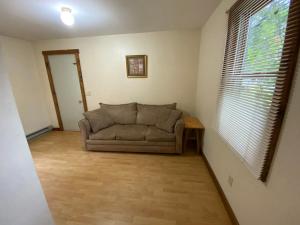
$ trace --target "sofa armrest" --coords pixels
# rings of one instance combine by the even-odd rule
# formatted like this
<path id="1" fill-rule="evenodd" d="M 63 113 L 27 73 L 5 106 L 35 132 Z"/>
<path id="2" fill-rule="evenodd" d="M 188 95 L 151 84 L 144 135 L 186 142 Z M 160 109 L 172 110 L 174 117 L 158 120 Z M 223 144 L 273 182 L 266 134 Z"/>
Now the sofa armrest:
<path id="1" fill-rule="evenodd" d="M 175 129 L 176 143 L 176 152 L 180 154 L 183 152 L 183 136 L 185 124 L 184 125 L 184 121 L 182 118 L 178 120 L 175 125 Z"/>
<path id="2" fill-rule="evenodd" d="M 82 144 L 85 149 L 87 149 L 86 146 L 86 141 L 89 137 L 89 135 L 91 131 L 91 127 L 88 120 L 87 119 L 83 119 L 78 122 L 78 124 L 80 129 L 81 135 Z"/>

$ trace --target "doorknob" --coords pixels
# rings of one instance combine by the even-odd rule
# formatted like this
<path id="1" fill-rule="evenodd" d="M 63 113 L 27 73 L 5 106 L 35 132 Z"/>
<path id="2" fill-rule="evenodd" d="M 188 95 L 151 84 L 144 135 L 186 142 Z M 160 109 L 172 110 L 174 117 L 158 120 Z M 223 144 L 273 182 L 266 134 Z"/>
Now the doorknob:
<path id="1" fill-rule="evenodd" d="M 78 100 L 78 103 L 81 104 L 82 102 L 82 100 Z"/>

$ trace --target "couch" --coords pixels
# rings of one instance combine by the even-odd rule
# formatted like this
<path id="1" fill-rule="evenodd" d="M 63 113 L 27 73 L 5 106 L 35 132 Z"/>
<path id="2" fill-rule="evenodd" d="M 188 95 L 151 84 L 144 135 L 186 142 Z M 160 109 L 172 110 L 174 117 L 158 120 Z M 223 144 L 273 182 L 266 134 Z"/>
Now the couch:
<path id="1" fill-rule="evenodd" d="M 135 103 L 116 105 L 112 105 L 100 103 L 100 108 L 95 110 L 84 113 L 85 118 L 79 121 L 79 126 L 83 145 L 86 150 L 95 151 L 128 152 L 164 153 L 173 153 L 182 154 L 184 124 L 181 111 L 176 109 L 176 103 L 164 105 L 147 105 Z"/>

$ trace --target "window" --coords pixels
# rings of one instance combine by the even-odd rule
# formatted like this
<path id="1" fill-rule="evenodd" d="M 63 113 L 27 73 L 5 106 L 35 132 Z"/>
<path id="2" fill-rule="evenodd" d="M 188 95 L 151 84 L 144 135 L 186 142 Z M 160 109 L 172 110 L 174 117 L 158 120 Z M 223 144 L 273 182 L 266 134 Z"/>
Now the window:
<path id="1" fill-rule="evenodd" d="M 274 152 L 287 102 L 292 79 L 295 68 L 299 46 L 300 26 L 300 0 L 240 0 L 229 10 L 229 23 L 227 41 L 218 102 L 218 132 L 231 146 L 238 154 L 250 170 L 258 179 L 265 182 Z"/>

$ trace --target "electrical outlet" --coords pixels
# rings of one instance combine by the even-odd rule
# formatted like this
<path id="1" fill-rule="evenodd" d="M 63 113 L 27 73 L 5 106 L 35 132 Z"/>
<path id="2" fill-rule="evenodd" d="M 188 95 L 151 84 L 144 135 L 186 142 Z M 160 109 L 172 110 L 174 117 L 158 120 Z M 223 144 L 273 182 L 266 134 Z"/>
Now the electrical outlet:
<path id="1" fill-rule="evenodd" d="M 232 176 L 228 176 L 228 183 L 230 187 L 232 187 L 234 180 Z"/>

